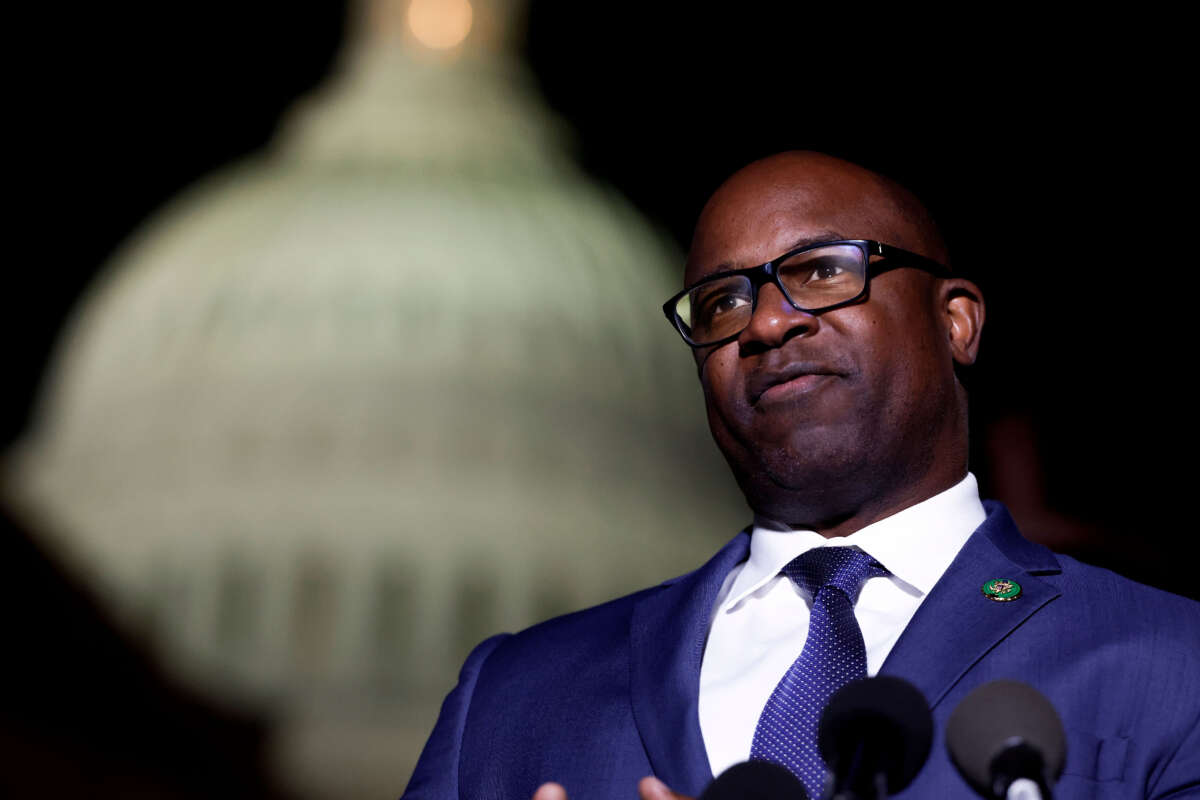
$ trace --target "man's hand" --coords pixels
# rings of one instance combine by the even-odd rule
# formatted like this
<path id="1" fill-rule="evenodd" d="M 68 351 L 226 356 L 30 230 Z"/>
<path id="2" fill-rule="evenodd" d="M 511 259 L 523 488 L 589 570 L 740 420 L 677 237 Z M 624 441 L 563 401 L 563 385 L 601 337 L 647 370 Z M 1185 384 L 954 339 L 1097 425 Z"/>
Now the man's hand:
<path id="1" fill-rule="evenodd" d="M 691 800 L 691 799 L 673 792 L 660 780 L 652 776 L 647 776 L 638 783 L 638 792 L 640 800 Z M 554 783 L 545 783 L 538 788 L 532 800 L 568 800 L 568 796 L 565 790 L 561 785 Z"/>
<path id="2" fill-rule="evenodd" d="M 639 800 L 693 800 L 671 790 L 667 785 L 657 778 L 652 776 L 647 776 L 638 783 Z"/>

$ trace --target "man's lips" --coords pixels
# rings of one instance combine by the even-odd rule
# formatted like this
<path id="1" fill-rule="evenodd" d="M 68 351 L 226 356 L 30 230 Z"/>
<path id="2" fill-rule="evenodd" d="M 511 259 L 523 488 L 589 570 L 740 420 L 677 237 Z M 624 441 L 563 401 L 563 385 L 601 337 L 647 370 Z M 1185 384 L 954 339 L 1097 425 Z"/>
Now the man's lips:
<path id="1" fill-rule="evenodd" d="M 822 378 L 841 374 L 835 368 L 826 365 L 807 362 L 794 362 L 778 369 L 766 369 L 758 372 L 751 376 L 747 383 L 747 397 L 751 405 L 755 405 L 772 389 L 771 395 L 780 394 L 784 388 L 801 392 L 821 382 Z"/>

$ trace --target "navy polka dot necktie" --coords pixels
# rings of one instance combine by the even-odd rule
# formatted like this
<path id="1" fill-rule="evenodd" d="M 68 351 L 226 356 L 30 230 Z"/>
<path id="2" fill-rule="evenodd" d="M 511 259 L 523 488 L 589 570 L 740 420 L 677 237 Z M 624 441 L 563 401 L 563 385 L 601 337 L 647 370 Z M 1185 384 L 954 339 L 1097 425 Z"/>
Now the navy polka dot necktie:
<path id="1" fill-rule="evenodd" d="M 870 577 L 888 575 L 888 571 L 868 555 L 852 547 L 822 547 L 807 551 L 786 565 L 781 572 L 813 598 L 808 633 L 801 653 L 775 688 L 762 712 L 754 734 L 750 756 L 752 760 L 765 760 L 784 766 L 801 780 L 811 797 L 820 797 L 824 791 L 826 770 L 817 748 L 817 730 L 820 716 L 831 695 L 848 682 L 867 677 L 864 639 L 852 610 L 863 583 Z"/>

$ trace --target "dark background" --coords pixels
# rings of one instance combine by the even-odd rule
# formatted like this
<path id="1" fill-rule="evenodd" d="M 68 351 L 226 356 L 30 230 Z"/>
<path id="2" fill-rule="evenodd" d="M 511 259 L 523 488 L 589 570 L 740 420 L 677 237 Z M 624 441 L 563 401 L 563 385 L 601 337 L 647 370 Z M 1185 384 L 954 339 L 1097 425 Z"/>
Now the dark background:
<path id="1" fill-rule="evenodd" d="M 821 13 L 798 3 L 791 12 L 743 1 L 700 13 L 697 5 L 531 0 L 523 52 L 550 104 L 574 129 L 580 163 L 598 179 L 615 186 L 685 248 L 696 212 L 721 179 L 751 159 L 787 148 L 813 148 L 849 158 L 897 178 L 924 198 L 948 235 L 956 267 L 979 281 L 989 302 L 981 359 L 971 374 L 973 468 L 986 494 L 1009 502 L 1024 530 L 1082 557 L 1154 585 L 1200 598 L 1187 556 L 1192 530 L 1182 513 L 1193 473 L 1192 348 L 1194 135 L 1189 116 L 1196 91 L 1181 63 L 1195 49 L 1172 36 L 1192 26 L 1143 8 L 1074 16 L 984 4 L 925 18 L 884 18 L 860 3 Z M 120 243 L 157 207 L 197 178 L 268 143 L 282 112 L 332 68 L 344 29 L 345 0 L 306 3 L 209 1 L 203 4 L 136 3 L 25 6 L 6 25 L 9 217 L 0 404 L 0 451 L 26 431 L 39 381 L 60 327 L 88 282 Z M 162 673 L 140 644 L 116 630 L 89 592 L 49 560 L 16 519 L 0 508 L 0 561 L 7 567 L 0 602 L 17 624 L 0 700 L 0 744 L 9 757 L 0 781 L 5 796 L 281 797 L 261 762 L 268 724 L 194 695 Z"/>
<path id="2" fill-rule="evenodd" d="M 1040 520 L 1073 551 L 1147 581 L 1194 595 L 1181 555 L 1190 535 L 1179 510 L 1191 471 L 1190 364 L 1190 190 L 1195 168 L 1183 79 L 1166 56 L 1171 19 L 1051 18 L 980 6 L 971 18 L 884 20 L 856 5 L 843 15 L 738 3 L 710 12 L 640 3 L 568 3 L 533 0 L 522 50 L 551 106 L 575 128 L 579 160 L 685 246 L 698 208 L 723 177 L 755 157 L 791 147 L 824 150 L 890 174 L 923 197 L 948 235 L 956 266 L 981 283 L 989 303 L 981 361 L 971 376 L 975 468 L 988 492 L 1027 508 L 1020 521 Z M 185 8 L 146 3 L 49 9 L 13 29 L 18 122 L 13 153 L 15 261 L 10 262 L 0 446 L 13 442 L 29 424 L 33 397 L 59 327 L 89 280 L 117 245 L 162 202 L 210 170 L 266 145 L 282 112 L 332 68 L 344 27 L 345 3 L 220 2 Z M 1040 490 L 1014 496 L 1023 479 Z"/>

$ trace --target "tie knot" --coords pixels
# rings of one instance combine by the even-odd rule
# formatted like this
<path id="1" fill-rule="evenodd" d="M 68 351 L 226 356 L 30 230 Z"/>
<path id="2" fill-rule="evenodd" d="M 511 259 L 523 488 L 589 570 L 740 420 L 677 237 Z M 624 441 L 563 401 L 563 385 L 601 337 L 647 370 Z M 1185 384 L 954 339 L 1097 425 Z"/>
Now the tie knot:
<path id="1" fill-rule="evenodd" d="M 821 587 L 831 586 L 841 590 L 852 602 L 856 601 L 858 593 L 864 581 L 870 577 L 888 575 L 888 571 L 869 555 L 853 547 L 819 547 L 807 551 L 791 561 L 781 571 L 814 598 Z"/>

